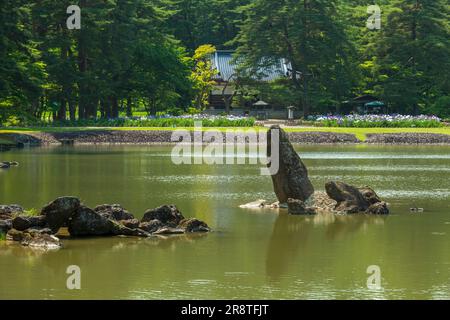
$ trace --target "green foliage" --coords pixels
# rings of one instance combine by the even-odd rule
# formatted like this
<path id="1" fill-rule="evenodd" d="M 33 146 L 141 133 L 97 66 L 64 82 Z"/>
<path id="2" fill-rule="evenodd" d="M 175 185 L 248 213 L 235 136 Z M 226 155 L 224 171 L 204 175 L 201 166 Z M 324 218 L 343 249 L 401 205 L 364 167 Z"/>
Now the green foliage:
<path id="1" fill-rule="evenodd" d="M 240 93 L 233 97 L 235 107 L 250 104 L 256 99 L 262 99 L 275 106 L 294 105 L 308 114 L 335 112 L 340 103 L 363 94 L 373 94 L 388 104 L 390 111 L 405 114 L 433 114 L 449 118 L 450 66 L 450 7 L 446 0 L 377 0 L 382 10 L 382 30 L 372 31 L 366 27 L 368 2 L 363 0 L 160 0 L 81 0 L 76 3 L 82 8 L 82 30 L 68 30 L 65 24 L 68 16 L 63 9 L 74 3 L 69 0 L 1 0 L 0 5 L 0 124 L 6 126 L 25 126 L 46 121 L 80 120 L 84 124 L 96 118 L 114 119 L 123 114 L 130 116 L 137 110 L 150 115 L 180 115 L 186 110 L 193 115 L 208 107 L 208 95 L 215 85 L 216 72 L 208 57 L 218 49 L 237 49 L 243 81 L 236 85 Z M 289 64 L 288 78 L 266 84 L 255 79 L 264 75 L 265 70 L 279 64 L 281 58 Z M 226 102 L 228 109 L 232 100 Z"/>
<path id="2" fill-rule="evenodd" d="M 0 233 L 0 241 L 6 241 L 6 234 L 2 233 Z"/>
<path id="3" fill-rule="evenodd" d="M 163 117 L 167 114 L 161 114 L 162 118 L 156 118 L 140 120 L 124 119 L 97 119 L 70 121 L 65 121 L 56 123 L 44 124 L 43 127 L 47 126 L 48 127 L 54 126 L 61 127 L 129 127 L 144 128 L 148 127 L 163 128 L 186 127 L 194 127 L 196 121 L 201 121 L 204 127 L 253 127 L 255 124 L 255 119 L 251 118 L 235 119 L 229 119 L 225 117 L 199 119 L 193 118 L 183 118 Z"/>
<path id="4" fill-rule="evenodd" d="M 167 109 L 167 114 L 171 116 L 178 117 L 176 116 L 180 116 L 184 114 L 184 110 L 180 108 L 172 107 L 174 108 L 171 108 Z"/>
<path id="5" fill-rule="evenodd" d="M 192 103 L 199 110 L 205 110 L 209 103 L 209 95 L 215 84 L 214 78 L 217 74 L 217 70 L 213 66 L 210 60 L 210 56 L 216 52 L 216 48 L 211 45 L 203 45 L 196 49 L 193 58 L 194 64 L 194 68 L 191 74 L 191 79 L 193 84 L 196 91 L 196 96 Z"/>
<path id="6" fill-rule="evenodd" d="M 34 208 L 27 210 L 24 211 L 24 215 L 27 216 L 31 217 L 38 216 L 40 215 L 40 211 Z"/>
<path id="7" fill-rule="evenodd" d="M 432 113 L 433 113 L 442 118 L 446 118 L 446 119 L 450 118 L 450 96 L 443 96 L 439 98 L 438 98 L 435 103 L 432 107 L 431 109 Z"/>
<path id="8" fill-rule="evenodd" d="M 281 59 L 285 59 L 289 62 L 291 71 L 289 72 L 291 81 L 285 84 L 294 94 L 296 107 L 303 108 L 305 116 L 309 114 L 313 106 L 323 99 L 338 101 L 349 95 L 353 82 L 352 63 L 353 45 L 348 41 L 341 19 L 339 19 L 337 1 L 333 0 L 302 1 L 294 0 L 284 1 L 256 0 L 239 9 L 245 16 L 240 32 L 235 41 L 239 46 L 238 51 L 245 61 L 244 70 L 249 70 L 250 74 L 257 75 L 259 70 L 265 70 L 278 64 Z"/>
<path id="9" fill-rule="evenodd" d="M 244 16 L 236 9 L 241 6 L 250 3 L 252 0 L 178 0 L 166 6 L 167 9 L 173 10 L 174 14 L 168 19 L 168 26 L 178 40 L 192 53 L 200 46 L 204 44 L 211 44 L 220 49 L 232 49 L 233 47 L 229 42 L 234 39 L 239 30 L 239 22 Z"/>
<path id="10" fill-rule="evenodd" d="M 173 12 L 165 10 L 168 1 L 126 0 L 121 1 L 81 0 L 78 4 L 82 9 L 82 30 L 68 30 L 66 26 L 67 15 L 64 9 L 74 3 L 68 0 L 17 1 L 5 0 L 0 3 L 0 123 L 4 123 L 10 115 L 40 119 L 47 113 L 55 120 L 95 118 L 100 113 L 102 118 L 117 118 L 122 110 L 130 114 L 133 107 L 144 105 L 149 113 L 154 114 L 167 106 L 183 108 L 188 107 L 194 93 L 190 77 L 190 63 L 183 48 L 178 45 L 167 31 L 166 21 Z"/>
<path id="11" fill-rule="evenodd" d="M 373 74 L 372 81 L 373 91 L 380 96 L 390 104 L 392 111 L 415 114 L 426 110 L 426 106 L 432 105 L 439 97 L 450 92 L 450 32 L 448 16 L 450 7 L 443 0 L 420 0 L 414 1 L 392 0 L 385 7 L 389 9 L 385 12 L 386 20 L 381 30 L 370 47 L 366 46 L 372 53 L 371 60 L 373 64 L 372 70 Z"/>
<path id="12" fill-rule="evenodd" d="M 5 122 L 4 121 L 3 126 L 8 127 L 18 127 L 22 125 L 22 122 L 20 118 L 16 116 L 9 116 Z"/>
<path id="13" fill-rule="evenodd" d="M 41 59 L 41 54 L 37 47 L 35 40 L 25 26 L 31 26 L 31 11 L 32 5 L 26 1 L 22 0 L 2 0 L 0 3 L 0 123 L 4 122 L 9 116 L 24 113 L 29 113 L 33 112 L 33 108 L 32 101 L 38 98 L 42 93 L 42 86 L 45 78 L 45 74 L 44 70 L 45 66 Z"/>
<path id="14" fill-rule="evenodd" d="M 341 121 L 333 119 L 334 120 L 325 120 L 318 122 L 314 123 L 315 126 L 332 127 L 355 128 L 439 128 L 445 126 L 440 121 L 430 120 L 410 120 L 388 121 L 353 121 L 346 119 L 344 119 Z"/>
<path id="15" fill-rule="evenodd" d="M 198 109 L 194 108 L 188 108 L 187 113 L 189 115 L 195 115 L 200 114 L 200 111 Z"/>

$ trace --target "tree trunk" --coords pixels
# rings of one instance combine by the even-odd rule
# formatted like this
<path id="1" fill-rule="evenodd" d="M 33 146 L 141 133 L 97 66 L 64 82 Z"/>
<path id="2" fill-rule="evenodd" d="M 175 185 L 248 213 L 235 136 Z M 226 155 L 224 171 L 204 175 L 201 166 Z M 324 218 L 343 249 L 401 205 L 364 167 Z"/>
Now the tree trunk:
<path id="1" fill-rule="evenodd" d="M 116 97 L 114 96 L 110 96 L 109 99 L 111 112 L 110 110 L 110 118 L 114 118 L 115 119 L 119 117 L 119 110 L 118 101 Z"/>
<path id="2" fill-rule="evenodd" d="M 87 86 L 85 83 L 86 80 L 84 79 L 83 78 L 87 70 L 87 58 L 85 55 L 84 49 L 80 43 L 79 48 L 79 55 L 78 60 L 79 69 L 81 76 L 81 78 L 79 82 L 79 118 L 81 119 L 85 119 L 87 118 L 88 102 Z"/>
<path id="3" fill-rule="evenodd" d="M 66 111 L 67 113 L 66 106 L 66 101 L 65 99 L 61 99 L 60 103 L 60 107 L 57 114 L 57 119 L 60 121 L 65 121 L 66 119 Z"/>
<path id="4" fill-rule="evenodd" d="M 61 88 L 61 92 L 60 94 L 62 98 L 60 100 L 60 106 L 58 111 L 57 118 L 60 121 L 65 121 L 66 119 L 66 114 L 67 110 L 66 108 L 67 100 L 70 96 L 70 90 L 65 82 L 64 82 Z M 61 61 L 66 62 L 68 58 L 68 49 L 66 45 L 61 46 L 61 51 L 60 55 Z M 65 32 L 65 28 L 61 24 L 57 27 L 59 27 L 59 32 L 63 34 L 63 36 Z"/>
<path id="5" fill-rule="evenodd" d="M 113 99 L 112 110 L 112 117 L 115 119 L 119 117 L 119 107 L 117 98 L 115 98 Z"/>
<path id="6" fill-rule="evenodd" d="M 42 95 L 39 102 L 39 107 L 37 111 L 36 117 L 40 120 L 42 120 L 43 113 L 45 109 L 45 95 Z"/>
<path id="7" fill-rule="evenodd" d="M 132 117 L 133 113 L 132 112 L 132 100 L 129 96 L 127 99 L 126 109 L 126 113 L 127 117 Z"/>
<path id="8" fill-rule="evenodd" d="M 89 114 L 89 87 L 87 83 L 85 78 L 88 70 L 88 59 L 87 50 L 84 37 L 86 36 L 86 32 L 80 32 L 78 39 L 78 67 L 80 75 L 79 86 L 79 119 L 86 119 Z M 85 0 L 80 1 L 80 6 L 82 7 L 86 4 Z"/>
<path id="9" fill-rule="evenodd" d="M 309 96 L 309 92 L 308 73 L 308 61 L 307 50 L 305 42 L 308 37 L 308 30 L 309 24 L 307 18 L 304 14 L 303 19 L 303 24 L 304 30 L 303 41 L 301 43 L 303 58 L 303 62 L 304 66 L 303 71 L 303 116 L 306 120 L 310 113 Z M 304 0 L 304 11 L 306 12 L 310 11 L 309 0 Z"/>
<path id="10" fill-rule="evenodd" d="M 72 121 L 76 121 L 76 106 L 74 102 L 69 99 L 68 103 L 69 107 L 69 112 L 70 120 Z"/>
<path id="11" fill-rule="evenodd" d="M 231 110 L 231 103 L 230 99 L 229 99 L 226 97 L 224 97 L 225 110 L 227 114 L 230 114 Z"/>
<path id="12" fill-rule="evenodd" d="M 305 73 L 303 77 L 304 81 L 303 89 L 304 93 L 303 114 L 304 118 L 306 119 L 310 114 L 309 95 L 309 85 L 307 77 L 308 77 Z"/>
<path id="13" fill-rule="evenodd" d="M 97 114 L 98 110 L 99 100 L 98 98 L 95 98 L 94 103 L 91 103 L 90 106 L 90 112 L 89 117 L 92 119 L 97 119 Z"/>
<path id="14" fill-rule="evenodd" d="M 102 99 L 100 102 L 101 111 L 102 115 L 102 118 L 106 118 L 107 119 L 111 118 L 111 109 L 110 104 L 106 101 Z"/>

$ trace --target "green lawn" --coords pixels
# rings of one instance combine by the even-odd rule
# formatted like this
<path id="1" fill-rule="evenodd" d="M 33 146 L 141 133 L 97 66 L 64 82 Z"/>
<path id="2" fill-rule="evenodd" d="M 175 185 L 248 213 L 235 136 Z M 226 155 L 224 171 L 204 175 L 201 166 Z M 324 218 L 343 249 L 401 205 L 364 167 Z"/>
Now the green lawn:
<path id="1" fill-rule="evenodd" d="M 346 128 L 310 127 L 301 127 L 297 128 L 289 128 L 285 130 L 292 132 L 328 132 L 348 134 L 354 134 L 359 140 L 364 141 L 367 139 L 367 134 L 377 134 L 400 133 L 422 133 L 445 134 L 450 135 L 450 127 L 432 128 Z"/>
<path id="2" fill-rule="evenodd" d="M 368 134 L 402 133 L 424 133 L 445 134 L 450 135 L 450 127 L 434 128 L 339 128 L 317 127 L 291 127 L 286 129 L 287 132 L 330 132 L 348 134 L 353 134 L 362 141 L 366 140 Z M 130 131 L 159 131 L 188 130 L 192 131 L 195 128 L 160 128 L 152 127 L 148 128 L 130 127 L 113 127 L 109 128 L 101 127 L 103 128 L 95 127 L 61 127 L 59 128 L 24 128 L 4 129 L 0 130 L 0 134 L 5 133 L 16 133 L 49 132 L 66 132 L 94 130 L 107 130 Z M 247 130 L 252 128 L 203 128 L 203 130 L 218 130 L 223 131 L 230 130 Z M 257 128 L 260 129 L 267 130 L 267 128 Z"/>

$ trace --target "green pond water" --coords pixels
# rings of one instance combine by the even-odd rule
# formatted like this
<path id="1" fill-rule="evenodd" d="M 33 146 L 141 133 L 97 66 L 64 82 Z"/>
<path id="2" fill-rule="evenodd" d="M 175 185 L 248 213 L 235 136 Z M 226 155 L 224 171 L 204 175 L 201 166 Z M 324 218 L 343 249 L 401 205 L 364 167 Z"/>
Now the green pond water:
<path id="1" fill-rule="evenodd" d="M 15 245 L 0 244 L 0 299 L 450 299 L 450 147 L 353 146 L 304 146 L 297 148 L 309 169 L 311 178 L 317 190 L 323 190 L 326 180 L 342 180 L 355 185 L 371 185 L 391 206 L 392 213 L 389 217 L 336 216 L 296 217 L 274 211 L 259 211 L 240 209 L 239 205 L 259 199 L 275 200 L 270 179 L 260 175 L 260 165 L 208 166 L 178 166 L 171 163 L 171 147 L 123 146 L 88 146 L 39 148 L 9 151 L 0 154 L 1 160 L 15 160 L 20 162 L 20 167 L 0 171 L 0 204 L 18 203 L 27 208 L 37 208 L 59 196 L 68 195 L 78 196 L 89 206 L 106 203 L 120 203 L 139 218 L 145 210 L 165 204 L 176 204 L 186 217 L 196 217 L 207 222 L 215 231 L 206 235 L 178 236 L 165 239 L 105 238 L 63 239 L 64 249 L 54 252 L 41 252 Z M 81 268 L 81 290 L 68 291 L 66 268 L 74 264 Z M 382 289 L 368 289 L 367 284 L 367 268 L 373 264 L 381 268 Z M 425 208 L 425 213 L 410 213 L 410 207 Z"/>

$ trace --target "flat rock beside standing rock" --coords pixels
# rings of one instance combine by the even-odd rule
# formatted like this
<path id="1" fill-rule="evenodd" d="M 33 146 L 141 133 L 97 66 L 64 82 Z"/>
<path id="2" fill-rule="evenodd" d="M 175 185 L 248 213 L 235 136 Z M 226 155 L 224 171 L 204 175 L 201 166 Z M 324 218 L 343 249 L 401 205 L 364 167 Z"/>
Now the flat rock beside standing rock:
<path id="1" fill-rule="evenodd" d="M 338 212 L 351 214 L 352 213 L 359 213 L 363 212 L 369 214 L 389 214 L 388 205 L 380 199 L 374 190 L 369 187 L 357 188 L 341 182 L 335 182 L 331 181 L 326 184 L 326 191 L 329 197 L 337 202 L 335 209 Z"/>
<path id="2" fill-rule="evenodd" d="M 357 188 L 349 185 L 342 182 L 337 182 L 331 181 L 326 183 L 325 188 L 327 193 L 330 198 L 334 199 L 337 203 L 335 210 L 341 212 L 349 213 L 353 213 L 364 212 L 369 208 L 370 204 L 369 202 Z"/>

